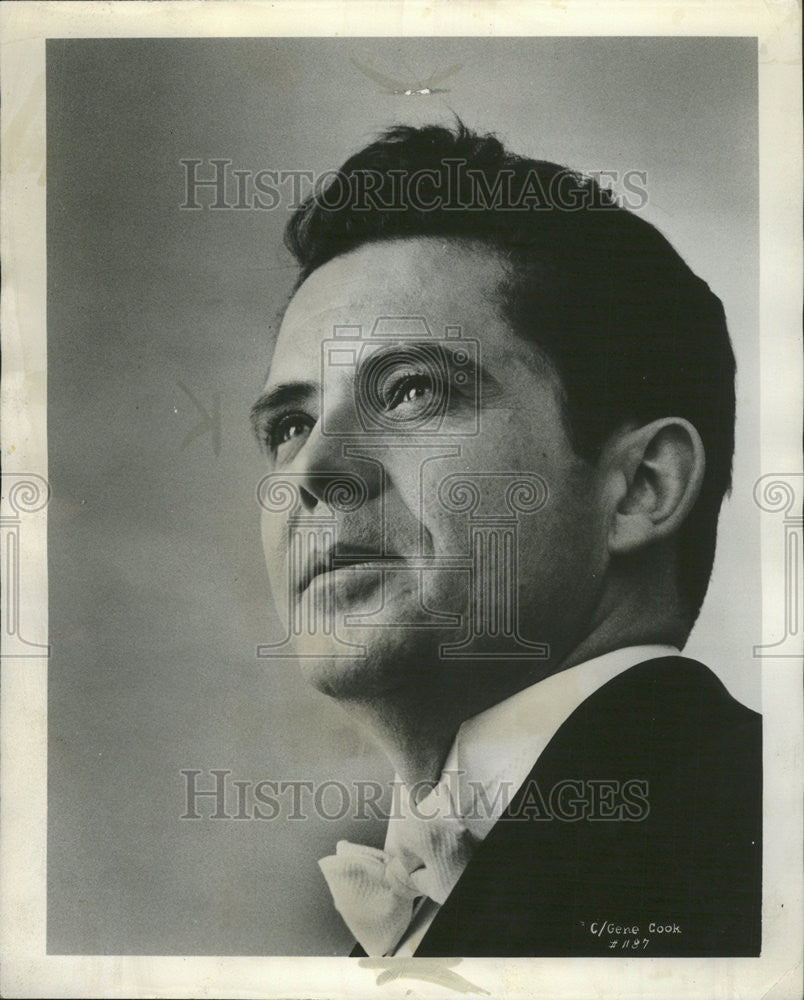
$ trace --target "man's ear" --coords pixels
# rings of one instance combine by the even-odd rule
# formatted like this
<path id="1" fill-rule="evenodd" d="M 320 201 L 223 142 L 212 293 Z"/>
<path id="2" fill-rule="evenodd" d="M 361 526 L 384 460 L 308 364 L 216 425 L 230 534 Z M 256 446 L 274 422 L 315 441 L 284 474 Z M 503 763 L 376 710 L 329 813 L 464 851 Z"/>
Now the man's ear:
<path id="1" fill-rule="evenodd" d="M 630 553 L 676 533 L 690 512 L 699 494 L 705 469 L 705 454 L 701 438 L 695 427 L 683 418 L 666 417 L 636 428 L 632 426 L 622 429 L 607 444 L 605 465 L 608 494 L 611 502 L 608 541 L 610 555 L 622 555 Z"/>

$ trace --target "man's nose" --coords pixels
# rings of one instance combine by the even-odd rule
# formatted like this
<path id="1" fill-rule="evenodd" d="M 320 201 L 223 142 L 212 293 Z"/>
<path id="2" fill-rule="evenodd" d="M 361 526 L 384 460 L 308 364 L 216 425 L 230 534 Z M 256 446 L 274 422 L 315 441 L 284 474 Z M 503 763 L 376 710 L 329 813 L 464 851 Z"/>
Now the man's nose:
<path id="1" fill-rule="evenodd" d="M 323 429 L 320 420 L 311 430 L 307 440 L 294 460 L 292 468 L 297 480 L 302 507 L 308 512 L 313 512 L 322 505 L 334 511 L 348 511 L 355 510 L 380 494 L 382 488 L 383 470 L 379 461 L 360 453 L 360 435 Z"/>

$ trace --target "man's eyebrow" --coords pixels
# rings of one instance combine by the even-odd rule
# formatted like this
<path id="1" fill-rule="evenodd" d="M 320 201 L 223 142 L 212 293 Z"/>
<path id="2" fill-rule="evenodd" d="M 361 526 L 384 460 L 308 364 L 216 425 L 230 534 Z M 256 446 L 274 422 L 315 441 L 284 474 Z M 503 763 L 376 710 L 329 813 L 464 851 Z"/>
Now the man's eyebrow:
<path id="1" fill-rule="evenodd" d="M 363 370 L 369 370 L 378 364 L 398 356 L 411 364 L 415 364 L 417 360 L 427 364 L 428 351 L 436 351 L 436 357 L 442 357 L 448 365 L 458 367 L 484 386 L 484 397 L 490 400 L 501 387 L 499 380 L 482 362 L 481 357 L 467 349 L 467 342 L 458 339 L 446 341 L 434 338 L 430 340 L 423 339 L 397 340 L 385 345 L 361 360 L 357 374 L 361 374 Z M 465 355 L 459 362 L 456 357 L 459 353 Z M 417 358 L 417 352 L 421 352 Z"/>
<path id="2" fill-rule="evenodd" d="M 260 437 L 260 424 L 266 417 L 278 411 L 294 405 L 303 405 L 317 394 L 317 386 L 311 382 L 293 382 L 280 384 L 261 394 L 250 409 L 250 420 L 255 433 Z"/>

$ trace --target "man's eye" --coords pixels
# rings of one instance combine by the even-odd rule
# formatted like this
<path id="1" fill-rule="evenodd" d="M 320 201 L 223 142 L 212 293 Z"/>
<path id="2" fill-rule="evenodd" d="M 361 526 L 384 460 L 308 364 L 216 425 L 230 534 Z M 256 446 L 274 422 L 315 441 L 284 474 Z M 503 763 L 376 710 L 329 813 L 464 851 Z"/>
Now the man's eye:
<path id="1" fill-rule="evenodd" d="M 282 448 L 293 443 L 299 444 L 307 435 L 311 429 L 313 421 L 310 417 L 300 414 L 292 414 L 281 418 L 270 428 L 267 437 L 267 443 L 270 449 L 274 454 Z"/>
<path id="2" fill-rule="evenodd" d="M 387 389 L 385 395 L 385 405 L 387 410 L 392 410 L 403 404 L 414 403 L 425 398 L 433 388 L 433 381 L 430 375 L 419 373 L 404 376 L 394 381 Z"/>

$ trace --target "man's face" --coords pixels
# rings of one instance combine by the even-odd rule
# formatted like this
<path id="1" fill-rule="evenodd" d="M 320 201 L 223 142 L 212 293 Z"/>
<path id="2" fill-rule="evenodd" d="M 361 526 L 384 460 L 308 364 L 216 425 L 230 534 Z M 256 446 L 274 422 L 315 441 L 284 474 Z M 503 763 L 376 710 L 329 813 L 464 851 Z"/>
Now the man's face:
<path id="1" fill-rule="evenodd" d="M 263 542 L 273 597 L 308 679 L 322 690 L 341 697 L 360 697 L 403 687 L 423 697 L 476 685 L 501 697 L 523 685 L 516 678 L 542 674 L 583 637 L 599 597 L 605 548 L 596 470 L 574 454 L 562 422 L 555 378 L 536 350 L 510 330 L 496 306 L 496 290 L 505 272 L 493 250 L 428 237 L 368 244 L 329 262 L 309 276 L 291 301 L 280 330 L 265 391 L 258 406 L 258 432 L 265 441 L 273 487 L 286 478 L 296 492 L 296 505 L 264 503 Z"/>

